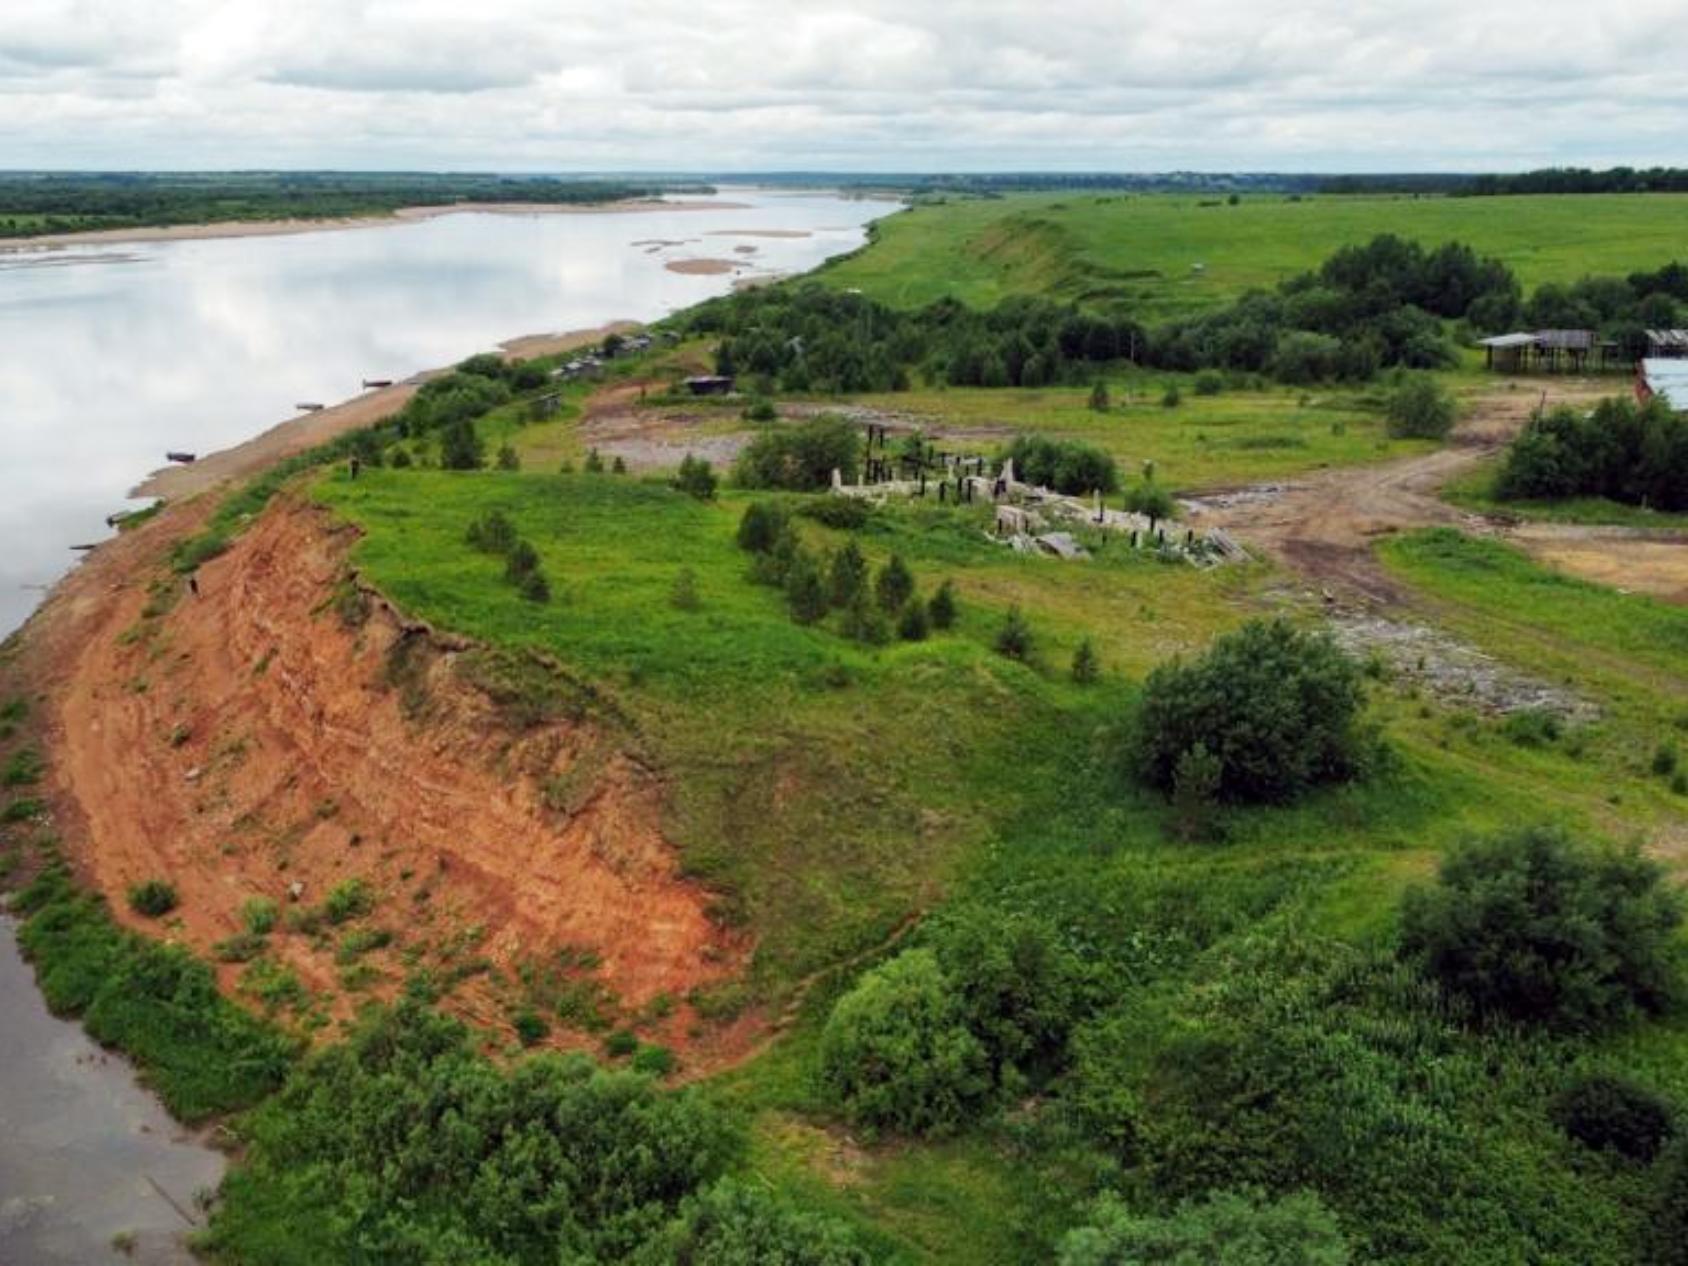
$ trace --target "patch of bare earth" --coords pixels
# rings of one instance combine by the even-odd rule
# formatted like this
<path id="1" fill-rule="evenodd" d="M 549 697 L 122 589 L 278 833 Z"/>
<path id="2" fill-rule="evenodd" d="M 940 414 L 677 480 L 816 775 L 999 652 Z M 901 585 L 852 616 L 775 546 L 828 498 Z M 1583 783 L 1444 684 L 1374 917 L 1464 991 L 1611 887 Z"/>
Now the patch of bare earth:
<path id="1" fill-rule="evenodd" d="M 524 970 L 600 994 L 610 1023 L 633 1023 L 701 1065 L 725 1059 L 757 1039 L 754 1015 L 724 1030 L 700 1025 L 685 996 L 739 974 L 751 946 L 711 918 L 711 893 L 681 875 L 679 856 L 663 833 L 664 785 L 610 709 L 590 707 L 515 717 L 509 699 L 486 689 L 477 649 L 418 625 L 348 579 L 347 554 L 356 534 L 314 507 L 278 501 L 223 555 L 200 568 L 198 596 L 182 591 L 169 611 L 142 618 L 166 545 L 204 514 L 191 505 L 101 548 L 56 591 L 25 632 L 26 672 L 47 691 L 55 814 L 78 871 L 109 899 L 116 918 L 156 936 L 160 926 L 132 915 L 123 896 L 132 883 L 166 876 L 181 896 L 169 934 L 205 956 L 241 929 L 242 904 L 265 896 L 292 910 L 319 904 L 336 885 L 357 878 L 375 895 L 374 909 L 360 925 L 394 932 L 396 946 L 366 959 L 380 971 L 374 994 L 390 994 L 412 963 L 463 976 L 446 1004 L 482 1026 L 507 1032 L 510 1012 L 530 999 L 516 980 Z M 344 1017 L 360 995 L 343 986 L 333 936 L 275 933 L 268 950 Z M 236 993 L 241 967 L 223 965 L 219 983 Z M 556 1028 L 558 1044 L 580 1043 L 585 1035 Z"/>

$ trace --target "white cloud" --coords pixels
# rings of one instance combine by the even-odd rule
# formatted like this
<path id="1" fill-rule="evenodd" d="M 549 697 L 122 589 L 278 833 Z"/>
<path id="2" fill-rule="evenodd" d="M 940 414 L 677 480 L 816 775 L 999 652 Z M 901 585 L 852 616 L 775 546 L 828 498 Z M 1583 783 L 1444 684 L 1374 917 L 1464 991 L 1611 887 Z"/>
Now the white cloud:
<path id="1" fill-rule="evenodd" d="M 1231 0 L 657 0 L 30 0 L 7 0 L 0 39 L 0 166 L 371 166 L 549 170 L 846 167 L 860 169 L 1473 169 L 1544 163 L 1676 162 L 1688 37 L 1673 0 L 1625 0 L 1602 11 L 1565 0 L 1396 0 L 1387 5 L 1318 0 L 1275 6 Z"/>

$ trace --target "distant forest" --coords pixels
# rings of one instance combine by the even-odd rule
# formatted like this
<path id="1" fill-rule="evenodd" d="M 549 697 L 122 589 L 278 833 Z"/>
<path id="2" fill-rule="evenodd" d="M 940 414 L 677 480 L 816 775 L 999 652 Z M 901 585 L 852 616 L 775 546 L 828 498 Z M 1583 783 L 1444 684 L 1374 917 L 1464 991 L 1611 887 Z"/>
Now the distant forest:
<path id="1" fill-rule="evenodd" d="M 1097 172 L 887 173 L 771 172 L 722 178 L 761 183 L 884 191 L 911 194 L 964 194 L 989 197 L 1018 192 L 1052 192 L 1071 190 L 1183 193 L 1224 192 L 1298 194 L 1411 194 L 1431 196 L 1676 192 L 1688 191 L 1688 169 L 1616 167 L 1603 171 L 1574 168 L 1552 168 L 1513 174 L 1427 173 L 1326 174 L 1267 172 Z"/>
<path id="2" fill-rule="evenodd" d="M 388 213 L 400 207 L 448 205 L 461 202 L 592 203 L 667 193 L 714 192 L 709 185 L 668 181 L 465 174 L 301 172 L 161 173 L 86 173 L 0 172 L 0 238 L 89 230 L 269 219 L 316 219 Z"/>

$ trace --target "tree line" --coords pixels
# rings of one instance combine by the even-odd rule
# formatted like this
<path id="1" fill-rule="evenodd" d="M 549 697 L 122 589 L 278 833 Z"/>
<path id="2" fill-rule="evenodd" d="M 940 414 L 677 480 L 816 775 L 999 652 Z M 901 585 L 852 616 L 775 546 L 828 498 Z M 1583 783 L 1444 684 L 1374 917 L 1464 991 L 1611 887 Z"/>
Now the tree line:
<path id="1" fill-rule="evenodd" d="M 1369 380 L 1386 368 L 1433 369 L 1454 363 L 1449 324 L 1475 332 L 1563 326 L 1600 329 L 1636 353 L 1645 346 L 1644 329 L 1675 325 L 1688 295 L 1688 270 L 1677 264 L 1623 278 L 1588 278 L 1569 286 L 1545 284 L 1528 297 L 1507 265 L 1455 241 L 1429 249 L 1389 233 L 1336 251 L 1318 268 L 1288 279 L 1272 290 L 1250 290 L 1224 309 L 1151 327 L 1120 309 L 1092 310 L 1031 296 L 1015 296 L 984 312 L 947 297 L 915 311 L 899 311 L 864 295 L 813 284 L 751 290 L 705 303 L 685 318 L 690 333 L 717 337 L 716 370 L 791 393 L 839 393 L 905 390 L 915 382 L 980 387 L 1090 384 L 1108 366 L 1123 360 L 1170 371 L 1222 370 L 1265 374 L 1289 384 Z"/>

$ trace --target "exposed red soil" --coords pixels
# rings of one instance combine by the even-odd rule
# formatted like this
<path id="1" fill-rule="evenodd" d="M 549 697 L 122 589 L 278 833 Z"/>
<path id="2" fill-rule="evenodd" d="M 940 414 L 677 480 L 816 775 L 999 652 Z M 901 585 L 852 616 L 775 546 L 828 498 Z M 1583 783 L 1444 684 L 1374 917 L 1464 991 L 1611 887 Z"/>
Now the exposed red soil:
<path id="1" fill-rule="evenodd" d="M 271 896 L 285 909 L 316 905 L 342 880 L 363 878 L 377 898 L 365 925 L 391 929 L 398 944 L 371 956 L 390 994 L 404 973 L 398 953 L 421 950 L 426 965 L 484 957 L 495 970 L 466 978 L 447 1004 L 478 1023 L 502 1028 L 521 993 L 513 978 L 520 963 L 558 964 L 560 951 L 591 951 L 601 965 L 570 972 L 602 983 L 616 999 L 620 1024 L 657 1002 L 640 1029 L 704 1066 L 755 1042 L 760 1022 L 752 1016 L 722 1031 L 699 1026 L 685 995 L 741 972 L 750 946 L 710 918 L 711 893 L 681 875 L 678 855 L 662 833 L 663 786 L 614 719 L 593 717 L 514 727 L 460 669 L 471 648 L 408 621 L 377 596 L 365 595 L 363 622 L 348 623 L 329 602 L 346 588 L 352 531 L 313 506 L 277 502 L 226 554 L 200 568 L 198 596 L 182 591 L 165 614 L 142 618 L 165 548 L 206 513 L 190 504 L 102 547 L 60 586 L 25 631 L 23 669 L 47 695 L 55 816 L 70 856 L 122 921 L 157 936 L 159 923 L 132 915 L 123 896 L 131 883 L 166 876 L 181 895 L 169 932 L 202 954 L 240 930 L 240 907 L 251 896 Z M 269 950 L 344 1017 L 362 995 L 343 990 L 331 940 L 278 931 Z M 391 649 L 407 640 L 411 707 L 387 676 Z M 222 965 L 220 983 L 234 993 L 242 967 Z M 549 808 L 542 787 L 551 779 L 568 788 Z M 558 1029 L 559 1045 L 584 1040 Z"/>

